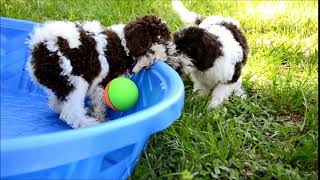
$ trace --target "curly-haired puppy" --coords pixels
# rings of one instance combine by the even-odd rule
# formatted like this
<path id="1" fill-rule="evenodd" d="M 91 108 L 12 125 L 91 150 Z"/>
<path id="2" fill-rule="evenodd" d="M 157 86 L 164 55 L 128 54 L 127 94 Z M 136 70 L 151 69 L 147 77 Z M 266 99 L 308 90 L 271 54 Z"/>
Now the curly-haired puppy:
<path id="1" fill-rule="evenodd" d="M 63 21 L 56 21 L 48 22 L 34 30 L 29 39 L 29 47 L 31 54 L 28 64 L 28 69 L 33 80 L 43 86 L 49 92 L 49 106 L 56 112 L 60 114 L 60 118 L 74 128 L 83 127 L 96 124 L 105 120 L 106 106 L 104 99 L 104 88 L 109 81 L 120 76 L 127 76 L 133 67 L 134 59 L 145 55 L 154 43 L 160 43 L 169 40 L 170 36 L 170 32 L 166 24 L 162 22 L 160 18 L 151 15 L 140 17 L 126 25 L 122 24 L 114 25 L 104 29 L 99 22 L 95 21 L 86 22 L 82 24 L 73 22 Z M 90 97 L 93 110 L 89 112 L 84 103 L 86 95 Z"/>
<path id="2" fill-rule="evenodd" d="M 205 96 L 212 94 L 212 99 L 209 105 L 212 108 L 218 106 L 234 92 L 238 96 L 245 98 L 245 92 L 243 91 L 240 77 L 241 71 L 246 63 L 249 49 L 246 38 L 240 29 L 239 22 L 232 19 L 219 16 L 212 16 L 203 18 L 192 12 L 188 11 L 180 1 L 172 1 L 172 5 L 174 9 L 185 23 L 190 23 L 191 25 L 183 29 L 178 32 L 174 33 L 173 42 L 166 43 L 165 46 L 161 44 L 156 47 L 152 47 L 154 52 L 157 52 L 157 55 L 161 54 L 165 61 L 175 69 L 190 75 L 194 85 L 193 91 L 197 91 L 200 95 Z M 144 58 L 138 63 L 140 67 L 148 66 L 153 60 Z"/>

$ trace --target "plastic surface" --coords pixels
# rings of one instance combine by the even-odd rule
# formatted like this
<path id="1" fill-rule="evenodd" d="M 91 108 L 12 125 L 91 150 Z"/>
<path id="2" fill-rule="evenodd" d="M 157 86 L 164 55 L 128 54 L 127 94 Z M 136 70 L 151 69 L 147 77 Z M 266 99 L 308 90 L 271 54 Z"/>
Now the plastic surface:
<path id="1" fill-rule="evenodd" d="M 148 140 L 149 136 L 170 126 L 181 114 L 184 102 L 184 86 L 178 74 L 167 65 L 161 62 L 157 62 L 148 70 L 142 70 L 139 74 L 132 77 L 139 89 L 139 97 L 138 102 L 134 108 L 126 112 L 116 112 L 108 109 L 108 115 L 112 120 L 93 127 L 78 129 L 72 129 L 62 121 L 58 119 L 58 115 L 48 108 L 46 95 L 41 87 L 33 83 L 25 69 L 28 53 L 27 48 L 24 42 L 36 23 L 6 18 L 1 17 L 1 128 L 1 179 L 112 179 L 125 179 L 129 176 Z"/>

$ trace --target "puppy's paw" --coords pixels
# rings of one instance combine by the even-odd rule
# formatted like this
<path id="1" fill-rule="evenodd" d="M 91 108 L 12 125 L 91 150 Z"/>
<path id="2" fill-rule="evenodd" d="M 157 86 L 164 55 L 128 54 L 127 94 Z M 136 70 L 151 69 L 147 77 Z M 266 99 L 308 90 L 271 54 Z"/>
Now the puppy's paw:
<path id="1" fill-rule="evenodd" d="M 240 89 L 236 89 L 234 92 L 234 94 L 244 100 L 245 99 L 247 98 L 247 94 L 245 92 L 242 88 L 238 88 Z"/>
<path id="2" fill-rule="evenodd" d="M 201 89 L 193 89 L 193 93 L 194 91 L 198 96 L 203 97 L 205 97 L 209 95 L 210 91 L 209 90 Z"/>
<path id="3" fill-rule="evenodd" d="M 223 100 L 216 98 L 214 100 L 213 98 L 208 107 L 208 108 L 212 109 L 217 107 L 222 104 Z"/>
<path id="4" fill-rule="evenodd" d="M 88 127 L 91 126 L 96 125 L 100 123 L 97 119 L 93 118 L 87 118 L 87 119 L 80 121 L 79 120 L 78 128 Z"/>
<path id="5" fill-rule="evenodd" d="M 85 109 L 86 113 L 86 115 L 88 115 L 92 114 L 92 109 L 88 107 L 83 108 Z"/>
<path id="6" fill-rule="evenodd" d="M 94 108 L 93 106 L 93 111 L 91 112 L 91 116 L 96 118 L 97 120 L 101 122 L 105 121 L 106 105 L 105 106 L 103 101 L 105 101 L 100 99 L 95 99 L 97 103 L 96 102 Z M 101 94 L 100 96 L 102 96 Z"/>
<path id="7" fill-rule="evenodd" d="M 64 120 L 67 124 L 73 128 L 80 128 L 89 126 L 98 124 L 100 123 L 97 119 L 93 118 L 90 117 L 85 115 L 81 116 L 71 116 L 68 114 L 70 116 L 66 116 L 66 114 L 61 114 L 60 115 L 60 119 Z"/>
<path id="8" fill-rule="evenodd" d="M 246 93 L 242 93 L 244 94 L 238 95 L 241 99 L 245 100 L 247 98 L 247 94 Z"/>
<path id="9" fill-rule="evenodd" d="M 94 117 L 100 122 L 104 122 L 106 120 L 105 115 L 103 112 L 98 112 L 100 113 L 97 112 L 92 114 L 94 115 Z"/>

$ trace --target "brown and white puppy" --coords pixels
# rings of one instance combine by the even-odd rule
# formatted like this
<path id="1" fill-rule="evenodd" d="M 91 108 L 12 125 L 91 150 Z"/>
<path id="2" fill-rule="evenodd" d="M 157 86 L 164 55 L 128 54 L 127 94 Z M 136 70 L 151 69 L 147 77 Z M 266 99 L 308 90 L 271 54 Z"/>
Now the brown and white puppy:
<path id="1" fill-rule="evenodd" d="M 158 17 L 151 15 L 146 15 L 130 22 L 126 25 L 122 24 L 118 24 L 104 29 L 99 22 L 95 21 L 86 22 L 82 24 L 73 22 L 63 21 L 54 21 L 45 23 L 43 26 L 35 28 L 29 39 L 29 47 L 31 54 L 28 64 L 28 69 L 33 80 L 43 86 L 49 92 L 49 106 L 56 112 L 60 114 L 60 118 L 74 128 L 97 124 L 105 120 L 106 106 L 104 99 L 104 88 L 109 81 L 120 76 L 126 76 L 131 70 L 134 63 L 134 59 L 140 56 L 145 56 L 154 43 L 161 43 L 170 39 L 170 32 L 166 24 Z M 92 112 L 89 113 L 85 107 L 84 101 L 86 96 L 90 97 L 92 105 Z"/>
<path id="2" fill-rule="evenodd" d="M 185 8 L 183 4 L 179 1 L 174 0 L 172 3 L 173 8 L 179 15 L 182 20 L 189 25 L 174 34 L 172 42 L 157 45 L 151 48 L 155 54 L 146 58 L 146 56 L 140 58 L 134 70 L 137 72 L 143 67 L 152 64 L 156 56 L 162 55 L 161 58 L 177 71 L 181 71 L 189 75 L 194 84 L 193 91 L 197 92 L 202 96 L 208 96 L 211 92 L 212 98 L 209 107 L 213 108 L 219 105 L 233 93 L 238 96 L 245 98 L 245 93 L 243 89 L 240 77 L 242 69 L 246 63 L 249 50 L 246 38 L 240 29 L 239 22 L 230 18 L 218 16 L 210 16 L 205 18 L 201 17 Z"/>
<path id="3" fill-rule="evenodd" d="M 174 34 L 174 41 L 177 51 L 181 54 L 183 54 L 190 58 L 193 65 L 192 69 L 188 72 L 194 84 L 193 91 L 197 91 L 200 95 L 205 96 L 212 95 L 212 99 L 208 107 L 213 108 L 218 106 L 234 92 L 237 96 L 244 98 L 246 97 L 244 90 L 242 88 L 242 82 L 240 78 L 241 72 L 246 63 L 248 55 L 249 49 L 246 38 L 242 32 L 238 21 L 227 17 L 217 16 L 201 17 L 185 8 L 181 2 L 182 1 L 172 1 L 173 9 L 177 12 L 183 21 L 191 25 Z"/>

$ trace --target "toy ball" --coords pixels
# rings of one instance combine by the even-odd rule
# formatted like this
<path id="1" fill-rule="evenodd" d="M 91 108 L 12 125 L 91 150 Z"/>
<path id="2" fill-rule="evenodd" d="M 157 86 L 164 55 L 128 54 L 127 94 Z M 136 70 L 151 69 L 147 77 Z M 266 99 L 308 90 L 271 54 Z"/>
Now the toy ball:
<path id="1" fill-rule="evenodd" d="M 131 80 L 127 78 L 120 77 L 114 79 L 109 82 L 105 88 L 104 93 L 104 97 L 107 104 L 107 106 L 116 111 L 126 111 L 133 107 L 136 103 L 138 99 L 138 89 L 135 83 Z"/>

